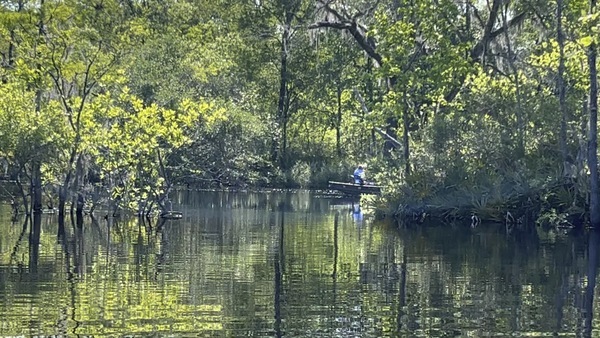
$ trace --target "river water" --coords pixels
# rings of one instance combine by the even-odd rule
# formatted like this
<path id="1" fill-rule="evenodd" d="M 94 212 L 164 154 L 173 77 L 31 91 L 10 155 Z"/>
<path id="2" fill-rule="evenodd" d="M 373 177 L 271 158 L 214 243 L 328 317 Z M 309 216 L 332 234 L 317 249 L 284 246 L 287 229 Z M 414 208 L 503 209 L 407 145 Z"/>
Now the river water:
<path id="1" fill-rule="evenodd" d="M 141 223 L 136 219 L 118 221 L 101 217 L 95 222 L 87 221 L 80 230 L 69 223 L 60 231 L 56 215 L 43 215 L 39 228 L 21 220 L 11 222 L 9 208 L 0 209 L 0 336 L 205 337 L 397 337 L 568 336 L 595 336 L 600 333 L 598 321 L 593 315 L 598 306 L 594 285 L 597 272 L 597 239 L 534 228 L 526 230 L 498 225 L 436 225 L 402 228 L 378 222 L 349 201 L 319 197 L 309 192 L 237 193 L 183 191 L 174 196 L 174 208 L 184 213 L 183 220 Z"/>

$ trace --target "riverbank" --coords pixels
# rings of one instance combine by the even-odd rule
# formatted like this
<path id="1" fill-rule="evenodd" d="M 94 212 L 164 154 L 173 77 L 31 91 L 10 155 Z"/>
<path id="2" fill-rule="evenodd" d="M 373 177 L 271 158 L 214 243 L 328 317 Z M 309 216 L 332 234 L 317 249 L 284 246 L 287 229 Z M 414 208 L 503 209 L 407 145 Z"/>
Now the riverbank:
<path id="1" fill-rule="evenodd" d="M 387 202 L 387 209 L 383 212 L 402 223 L 420 223 L 426 220 L 436 220 L 444 222 L 459 222 L 475 226 L 481 223 L 502 223 L 513 225 L 577 228 L 586 226 L 588 219 L 588 205 L 584 194 L 580 193 L 575 181 L 565 181 L 560 183 L 548 184 L 541 187 L 524 189 L 520 186 L 504 187 L 504 189 L 468 189 L 447 188 L 421 199 L 412 199 L 407 198 L 397 199 L 393 202 Z"/>

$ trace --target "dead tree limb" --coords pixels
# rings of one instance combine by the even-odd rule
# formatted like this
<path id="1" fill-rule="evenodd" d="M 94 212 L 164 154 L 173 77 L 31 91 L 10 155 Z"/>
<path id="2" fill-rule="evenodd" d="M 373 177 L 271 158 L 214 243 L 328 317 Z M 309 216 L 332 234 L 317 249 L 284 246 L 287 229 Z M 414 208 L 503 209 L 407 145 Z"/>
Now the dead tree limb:
<path id="1" fill-rule="evenodd" d="M 373 127 L 373 130 L 383 137 L 391 142 L 396 146 L 401 148 L 403 147 L 402 143 L 379 127 Z M 360 93 L 357 88 L 353 88 L 353 91 L 357 99 L 361 105 L 361 107 L 365 115 L 369 115 L 370 113 L 364 99 Z M 357 117 L 361 118 L 364 116 L 358 116 Z"/>

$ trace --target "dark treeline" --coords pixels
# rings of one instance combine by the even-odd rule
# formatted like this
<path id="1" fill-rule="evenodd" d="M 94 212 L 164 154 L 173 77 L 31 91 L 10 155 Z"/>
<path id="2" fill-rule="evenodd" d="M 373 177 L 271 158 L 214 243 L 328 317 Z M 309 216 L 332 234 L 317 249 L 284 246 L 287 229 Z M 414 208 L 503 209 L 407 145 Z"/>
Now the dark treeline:
<path id="1" fill-rule="evenodd" d="M 380 210 L 402 217 L 476 218 L 521 223 L 532 221 L 558 225 L 599 224 L 597 165 L 597 120 L 596 47 L 599 24 L 594 0 L 490 0 L 486 1 L 424 0 L 339 1 L 335 0 L 7 0 L 0 3 L 0 150 L 2 177 L 13 182 L 2 191 L 27 213 L 36 212 L 53 202 L 62 214 L 68 206 L 79 214 L 100 204 L 143 212 L 168 208 L 168 194 L 174 186 L 213 187 L 324 187 L 329 179 L 345 180 L 356 163 L 368 163 L 370 176 L 385 186 Z"/>

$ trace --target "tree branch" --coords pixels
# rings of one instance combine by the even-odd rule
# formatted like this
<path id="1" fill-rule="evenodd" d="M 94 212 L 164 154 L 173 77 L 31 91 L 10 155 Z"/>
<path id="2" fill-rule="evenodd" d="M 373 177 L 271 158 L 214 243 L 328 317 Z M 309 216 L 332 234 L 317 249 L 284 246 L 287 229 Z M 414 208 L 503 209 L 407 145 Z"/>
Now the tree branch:
<path id="1" fill-rule="evenodd" d="M 318 1 L 323 5 L 323 7 L 327 13 L 332 14 L 337 20 L 341 22 L 350 20 L 349 19 L 349 18 L 344 17 L 338 12 L 334 9 L 329 6 L 332 1 L 329 1 L 325 2 L 321 0 L 322 1 Z"/>
<path id="2" fill-rule="evenodd" d="M 343 30 L 347 30 L 354 38 L 363 50 L 372 58 L 376 61 L 378 66 L 382 66 L 382 56 L 374 50 L 376 47 L 372 41 L 367 38 L 365 34 L 361 32 L 356 22 L 335 22 L 321 21 L 308 26 L 309 29 L 327 28 L 331 28 Z"/>
<path id="3" fill-rule="evenodd" d="M 484 34 L 480 40 L 472 49 L 470 55 L 474 62 L 479 62 L 489 42 L 511 28 L 523 22 L 528 12 L 523 12 L 513 18 L 504 26 L 495 30 L 492 30 L 494 24 L 497 19 L 498 11 L 502 0 L 494 0 L 492 7 L 492 11 L 485 27 Z M 449 102 L 453 101 L 460 91 L 466 77 L 462 76 L 458 81 L 460 85 L 455 86 L 450 92 L 445 95 L 445 101 Z"/>
<path id="4" fill-rule="evenodd" d="M 404 147 L 403 146 L 402 143 L 379 127 L 373 127 L 373 130 L 391 142 L 396 146 L 400 148 Z M 353 88 L 353 91 L 358 101 L 360 102 L 363 112 L 367 115 L 370 113 L 364 99 L 360 93 L 357 88 Z M 359 116 L 355 115 L 356 117 L 363 118 L 363 116 Z"/>
<path id="5" fill-rule="evenodd" d="M 308 27 L 309 29 L 328 28 L 340 29 L 341 30 L 345 29 L 349 29 L 351 25 L 349 22 L 336 22 L 322 21 L 320 22 L 314 23 L 309 25 Z"/>
<path id="6" fill-rule="evenodd" d="M 493 27 L 497 20 L 499 10 L 502 0 L 493 0 L 492 6 L 490 12 L 488 19 L 484 28 L 484 33 L 479 42 L 475 45 L 471 51 L 471 58 L 474 60 L 478 60 L 479 58 L 484 52 L 487 47 L 490 40 Z"/>
<path id="7" fill-rule="evenodd" d="M 525 18 L 527 13 L 523 12 L 509 20 L 506 26 L 507 27 L 502 27 L 490 33 L 490 40 L 492 40 L 498 36 L 502 34 L 507 30 L 509 30 L 514 27 L 523 22 Z"/>
<path id="8" fill-rule="evenodd" d="M 354 87 L 353 90 L 354 93 L 357 98 L 357 99 L 361 105 L 361 107 L 363 111 L 365 114 L 369 114 L 369 112 L 368 108 L 364 99 L 356 87 Z"/>

